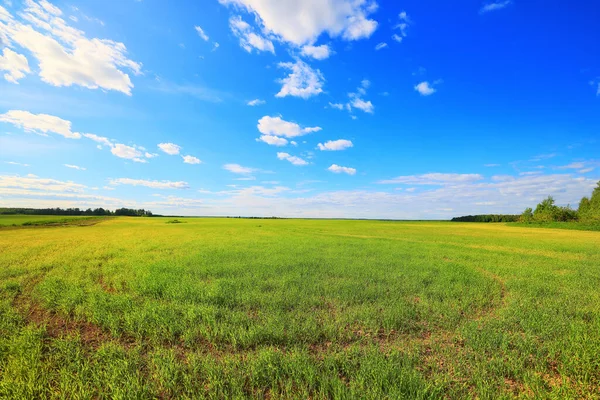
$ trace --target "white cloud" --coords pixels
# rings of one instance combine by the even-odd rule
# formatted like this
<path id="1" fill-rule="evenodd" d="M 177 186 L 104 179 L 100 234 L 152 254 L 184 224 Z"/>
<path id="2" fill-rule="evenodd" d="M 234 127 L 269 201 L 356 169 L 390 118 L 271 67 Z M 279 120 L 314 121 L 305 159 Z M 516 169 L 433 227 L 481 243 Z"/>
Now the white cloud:
<path id="1" fill-rule="evenodd" d="M 141 73 L 141 64 L 128 59 L 126 46 L 122 43 L 106 39 L 88 38 L 84 32 L 71 26 L 61 17 L 62 11 L 44 0 L 38 2 L 27 0 L 25 9 L 19 13 L 17 20 L 5 9 L 0 7 L 0 39 L 9 47 L 19 46 L 28 50 L 38 63 L 40 79 L 45 82 L 54 86 L 66 86 L 77 85 L 92 89 L 114 90 L 130 95 L 133 84 L 125 70 L 131 71 L 136 75 Z"/>
<path id="2" fill-rule="evenodd" d="M 0 55 L 0 71 L 8 71 L 4 75 L 4 79 L 12 83 L 18 84 L 18 80 L 23 78 L 26 74 L 31 72 L 27 58 L 23 55 L 15 52 L 8 48 L 3 48 L 3 55 Z"/>
<path id="3" fill-rule="evenodd" d="M 371 101 L 366 101 L 358 97 L 353 97 L 355 98 L 352 98 L 349 104 L 354 108 L 360 109 L 361 110 L 367 113 L 373 113 L 374 111 L 374 107 Z"/>
<path id="4" fill-rule="evenodd" d="M 247 102 L 247 105 L 250 106 L 255 106 L 262 105 L 266 103 L 266 101 L 259 99 L 255 99 Z"/>
<path id="5" fill-rule="evenodd" d="M 279 117 L 263 116 L 258 122 L 257 127 L 260 133 L 269 136 L 282 136 L 290 138 L 296 137 L 322 130 L 322 127 L 308 127 L 302 128 L 298 123 L 286 121 Z"/>
<path id="6" fill-rule="evenodd" d="M 97 147 L 101 150 L 103 145 L 108 147 L 111 149 L 111 153 L 117 157 L 134 161 L 140 163 L 145 163 L 149 162 L 144 158 L 153 158 L 158 156 L 158 154 L 146 152 L 143 147 L 134 145 L 130 146 L 120 143 L 114 143 L 114 140 L 98 135 L 88 133 L 84 133 L 81 135 L 99 144 Z"/>
<path id="7" fill-rule="evenodd" d="M 328 103 L 331 107 L 339 110 L 346 109 L 350 112 L 354 109 L 358 109 L 364 112 L 369 113 L 374 113 L 374 106 L 370 100 L 364 100 L 362 97 L 366 95 L 367 91 L 371 84 L 370 80 L 363 79 L 360 85 L 355 92 L 348 93 L 349 100 L 346 104 L 336 103 Z M 353 120 L 357 117 L 352 116 Z"/>
<path id="8" fill-rule="evenodd" d="M 324 144 L 320 143 L 318 145 L 319 150 L 324 151 L 338 151 L 353 147 L 353 143 L 349 140 L 341 139 L 338 140 L 325 142 Z"/>
<path id="9" fill-rule="evenodd" d="M 423 81 L 415 86 L 414 89 L 418 92 L 423 96 L 427 96 L 431 95 L 436 92 L 436 88 L 432 87 L 430 83 L 426 81 Z"/>
<path id="10" fill-rule="evenodd" d="M 230 163 L 232 164 L 224 164 L 223 169 L 236 174 L 250 174 L 256 171 L 256 169 L 248 167 L 244 167 L 238 164 Z"/>
<path id="11" fill-rule="evenodd" d="M 281 160 L 286 160 L 293 164 L 293 165 L 300 166 L 308 165 L 308 162 L 299 157 L 290 155 L 290 154 L 283 152 L 278 152 L 277 154 L 277 158 Z"/>
<path id="12" fill-rule="evenodd" d="M 511 4 L 513 2 L 510 0 L 505 0 L 507 1 L 494 2 L 488 3 L 482 6 L 481 10 L 480 8 L 480 13 L 483 14 L 488 12 L 493 11 L 499 10 L 504 8 Z"/>
<path id="13" fill-rule="evenodd" d="M 585 168 L 578 171 L 578 172 L 583 174 L 591 172 L 595 170 L 595 168 L 593 167 L 588 167 L 590 168 Z"/>
<path id="14" fill-rule="evenodd" d="M 332 52 L 328 45 L 324 45 L 317 46 L 311 45 L 306 45 L 302 47 L 301 54 L 307 57 L 311 57 L 318 60 L 322 60 L 326 59 L 330 56 Z"/>
<path id="15" fill-rule="evenodd" d="M 202 163 L 200 162 L 202 161 L 198 158 L 190 155 L 185 155 L 187 156 L 182 156 L 184 163 L 189 164 L 193 164 L 193 165 Z"/>
<path id="16" fill-rule="evenodd" d="M 257 140 L 257 141 L 261 141 L 270 145 L 281 147 L 286 145 L 288 144 L 288 140 L 286 139 L 271 135 L 261 135 Z"/>
<path id="17" fill-rule="evenodd" d="M 288 69 L 292 72 L 288 76 L 278 81 L 283 85 L 281 89 L 276 95 L 276 97 L 284 97 L 288 96 L 299 97 L 305 99 L 319 94 L 323 92 L 324 78 L 320 70 L 311 68 L 307 63 L 297 59 L 295 63 L 290 62 L 282 63 L 278 63 L 279 67 Z"/>
<path id="18" fill-rule="evenodd" d="M 25 167 L 29 167 L 31 165 L 27 164 L 21 163 L 10 161 L 5 161 L 6 164 L 13 165 L 21 166 Z"/>
<path id="19" fill-rule="evenodd" d="M 260 51 L 267 51 L 275 54 L 274 46 L 272 41 L 254 32 L 253 28 L 239 16 L 232 16 L 229 21 L 230 28 L 233 34 L 239 39 L 241 47 L 248 52 L 251 53 L 253 49 Z"/>
<path id="20" fill-rule="evenodd" d="M 200 26 L 196 26 L 194 27 L 197 33 L 204 41 L 208 41 L 209 39 L 209 37 Z"/>
<path id="21" fill-rule="evenodd" d="M 418 175 L 400 176 L 392 179 L 379 181 L 380 184 L 406 184 L 429 185 L 442 185 L 463 182 L 472 182 L 482 180 L 483 176 L 479 174 L 468 174 L 446 173 L 430 173 L 426 174 Z"/>
<path id="22" fill-rule="evenodd" d="M 501 165 L 499 164 L 486 164 L 483 166 L 488 167 L 498 167 Z"/>
<path id="23" fill-rule="evenodd" d="M 1 187 L 4 195 L 6 189 L 12 188 L 34 190 L 40 190 L 54 192 L 69 192 L 67 193 L 82 192 L 87 186 L 68 181 L 61 181 L 53 179 L 40 178 L 33 176 L 22 177 L 18 176 L 0 176 L 0 186 Z"/>
<path id="24" fill-rule="evenodd" d="M 118 143 L 111 146 L 111 153 L 116 156 L 120 158 L 129 159 L 141 163 L 146 163 L 147 161 L 143 159 L 144 154 L 139 150 L 134 147 L 123 144 Z"/>
<path id="25" fill-rule="evenodd" d="M 403 38 L 407 37 L 407 33 L 408 29 L 412 22 L 405 10 L 398 15 L 399 23 L 393 28 L 400 30 L 400 34 L 395 34 L 391 37 L 397 42 L 402 42 Z"/>
<path id="26" fill-rule="evenodd" d="M 189 188 L 188 183 L 183 181 L 166 181 L 168 180 L 158 181 L 145 180 L 126 178 L 119 178 L 117 179 L 110 180 L 110 185 L 123 185 L 142 186 L 155 189 L 185 189 Z"/>
<path id="27" fill-rule="evenodd" d="M 378 43 L 375 47 L 376 52 L 377 51 L 382 49 L 388 47 L 388 44 L 384 42 L 380 42 L 382 43 Z"/>
<path id="28" fill-rule="evenodd" d="M 590 81 L 590 85 L 596 89 L 596 95 L 599 96 L 600 96 L 600 78 L 597 78 L 597 79 Z"/>
<path id="29" fill-rule="evenodd" d="M 332 164 L 328 169 L 330 171 L 336 173 L 345 173 L 349 175 L 354 175 L 356 174 L 356 170 L 357 169 L 348 167 L 340 166 L 336 164 Z"/>
<path id="30" fill-rule="evenodd" d="M 549 195 L 553 196 L 560 205 L 577 204 L 582 196 L 588 196 L 596 186 L 597 179 L 568 174 L 518 176 L 500 181 L 481 180 L 455 183 L 417 190 L 413 187 L 391 193 L 387 191 L 359 190 L 329 190 L 312 195 L 282 186 L 270 187 L 255 186 L 217 192 L 199 191 L 203 198 L 175 201 L 175 205 L 131 201 L 85 194 L 86 187 L 75 183 L 31 177 L 0 176 L 0 206 L 11 207 L 109 207 L 113 208 L 124 207 L 148 208 L 157 213 L 184 215 L 278 216 L 285 217 L 422 219 L 443 219 L 461 215 L 473 214 L 474 208 L 479 213 L 517 214 L 537 203 Z M 158 181 L 166 188 L 175 186 Z M 278 185 L 278 182 L 262 182 L 269 185 Z M 494 205 L 484 205 L 493 201 Z"/>
<path id="31" fill-rule="evenodd" d="M 50 133 L 54 133 L 62 136 L 66 138 L 78 139 L 83 136 L 103 145 L 111 148 L 111 153 L 118 157 L 135 161 L 135 162 L 146 163 L 147 161 L 143 159 L 144 155 L 138 146 L 130 146 L 118 143 L 114 143 L 108 138 L 89 133 L 83 133 L 73 132 L 71 128 L 71 122 L 52 115 L 44 114 L 34 114 L 27 111 L 17 110 L 11 110 L 4 114 L 0 114 L 0 122 L 5 122 L 10 123 L 22 129 L 27 132 L 31 132 L 43 135 Z"/>
<path id="32" fill-rule="evenodd" d="M 556 167 L 556 169 L 578 169 L 585 168 L 586 164 L 585 162 L 574 162 L 567 165 L 561 166 Z"/>
<path id="33" fill-rule="evenodd" d="M 182 147 L 172 143 L 160 143 L 159 145 L 158 143 L 158 148 L 164 152 L 169 155 L 178 155 L 180 152 L 181 148 Z"/>
<path id="34" fill-rule="evenodd" d="M 550 153 L 546 154 L 542 154 L 535 156 L 530 159 L 530 161 L 538 161 L 550 159 L 555 157 L 558 155 L 555 153 Z"/>
<path id="35" fill-rule="evenodd" d="M 22 129 L 27 132 L 31 132 L 41 134 L 53 133 L 66 137 L 64 138 L 78 139 L 81 137 L 81 133 L 73 132 L 71 130 L 71 122 L 52 115 L 44 114 L 33 114 L 27 111 L 19 110 L 10 110 L 4 114 L 0 114 L 0 122 L 5 122 L 10 123 Z"/>
<path id="36" fill-rule="evenodd" d="M 108 147 L 113 147 L 114 144 L 108 138 L 88 133 L 83 133 L 82 136 L 83 136 Z"/>
<path id="37" fill-rule="evenodd" d="M 308 1 L 286 0 L 218 0 L 223 4 L 231 4 L 245 9 L 255 16 L 262 30 L 282 41 L 298 46 L 313 44 L 322 33 L 327 32 L 331 38 L 340 36 L 346 40 L 355 40 L 370 37 L 377 27 L 377 21 L 368 18 L 377 8 L 377 3 L 363 0 L 332 0 L 324 1 L 316 0 Z"/>
<path id="38" fill-rule="evenodd" d="M 75 165 L 69 164 L 64 164 L 65 167 L 73 169 L 85 171 L 86 169 L 86 168 Z"/>

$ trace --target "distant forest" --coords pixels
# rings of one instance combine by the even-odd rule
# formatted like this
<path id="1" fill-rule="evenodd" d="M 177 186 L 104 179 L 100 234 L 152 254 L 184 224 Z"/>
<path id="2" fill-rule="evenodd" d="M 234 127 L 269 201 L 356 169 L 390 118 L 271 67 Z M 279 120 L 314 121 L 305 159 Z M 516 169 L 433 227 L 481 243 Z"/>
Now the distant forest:
<path id="1" fill-rule="evenodd" d="M 143 216 L 150 217 L 154 215 L 150 210 L 122 208 L 112 211 L 108 209 L 100 208 L 93 209 L 89 208 L 85 210 L 77 208 L 69 208 L 65 209 L 59 208 L 47 208 L 43 209 L 25 208 L 0 208 L 0 215 L 13 215 L 17 214 L 34 215 L 49 215 L 72 216 Z"/>
<path id="2" fill-rule="evenodd" d="M 535 209 L 527 208 L 521 215 L 497 215 L 493 214 L 483 215 L 472 215 L 453 218 L 452 221 L 459 222 L 514 222 L 535 223 L 558 222 L 573 222 L 596 223 L 600 222 L 600 181 L 597 186 L 593 191 L 590 197 L 587 196 L 582 198 L 577 209 L 570 208 L 570 205 L 564 206 L 557 206 L 553 197 L 550 196 L 538 204 Z"/>
<path id="3" fill-rule="evenodd" d="M 453 218 L 451 221 L 456 222 L 514 222 L 519 221 L 520 215 L 513 215 L 491 214 L 487 214 L 483 215 L 471 215 Z"/>

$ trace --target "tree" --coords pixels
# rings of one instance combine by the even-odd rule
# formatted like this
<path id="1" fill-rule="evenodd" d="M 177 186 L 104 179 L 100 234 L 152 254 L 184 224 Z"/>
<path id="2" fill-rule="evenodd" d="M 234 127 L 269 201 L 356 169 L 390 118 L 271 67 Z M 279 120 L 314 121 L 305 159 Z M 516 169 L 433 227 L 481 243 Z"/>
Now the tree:
<path id="1" fill-rule="evenodd" d="M 535 221 L 540 222 L 549 222 L 554 221 L 554 217 L 556 212 L 557 206 L 556 208 L 554 197 L 550 196 L 545 199 L 537 205 L 535 210 L 533 213 L 533 217 Z"/>
<path id="2" fill-rule="evenodd" d="M 521 222 L 525 222 L 528 223 L 532 221 L 533 219 L 533 212 L 532 208 L 526 208 L 526 210 L 522 213 L 520 218 Z"/>

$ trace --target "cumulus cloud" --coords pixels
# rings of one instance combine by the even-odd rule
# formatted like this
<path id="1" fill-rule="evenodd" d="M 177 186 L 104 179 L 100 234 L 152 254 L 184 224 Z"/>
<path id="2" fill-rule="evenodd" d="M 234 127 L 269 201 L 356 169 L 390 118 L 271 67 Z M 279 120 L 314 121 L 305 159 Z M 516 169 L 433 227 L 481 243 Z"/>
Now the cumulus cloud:
<path id="1" fill-rule="evenodd" d="M 229 23 L 232 33 L 239 39 L 241 47 L 249 53 L 251 53 L 253 49 L 260 51 L 267 51 L 275 54 L 275 50 L 272 41 L 256 33 L 251 26 L 247 23 L 239 16 L 230 17 Z"/>
<path id="2" fill-rule="evenodd" d="M 189 164 L 193 164 L 193 165 L 202 163 L 200 162 L 202 161 L 198 158 L 190 155 L 185 155 L 187 156 L 182 156 L 184 163 Z"/>
<path id="3" fill-rule="evenodd" d="M 369 113 L 373 113 L 374 111 L 374 107 L 371 101 L 366 101 L 358 97 L 353 97 L 350 102 L 351 107 L 362 110 L 364 112 Z"/>
<path id="4" fill-rule="evenodd" d="M 280 147 L 285 146 L 289 143 L 287 139 L 271 135 L 261 135 L 260 137 L 255 140 L 260 141 L 261 141 L 270 145 L 276 146 Z"/>
<path id="5" fill-rule="evenodd" d="M 244 174 L 242 175 L 250 174 L 256 171 L 256 169 L 248 167 L 245 167 L 238 164 L 232 163 L 228 164 L 223 165 L 223 169 L 236 174 Z"/>
<path id="6" fill-rule="evenodd" d="M 311 57 L 318 60 L 322 60 L 326 59 L 330 56 L 332 52 L 328 45 L 324 45 L 317 46 L 311 45 L 306 45 L 302 47 L 301 54 L 306 57 Z"/>
<path id="7" fill-rule="evenodd" d="M 338 151 L 353 147 L 353 143 L 349 140 L 341 139 L 338 140 L 325 142 L 324 144 L 320 143 L 318 145 L 319 150 L 324 151 Z"/>
<path id="8" fill-rule="evenodd" d="M 26 74 L 31 72 L 27 58 L 23 55 L 15 52 L 8 48 L 4 48 L 3 52 L 0 56 L 0 71 L 7 71 L 4 75 L 4 79 L 12 83 L 18 84 L 18 80 L 23 78 Z"/>
<path id="9" fill-rule="evenodd" d="M 88 38 L 84 32 L 71 26 L 62 18 L 62 11 L 45 0 L 26 0 L 24 10 L 15 17 L 5 9 L 0 6 L 0 40 L 10 48 L 19 47 L 28 50 L 37 61 L 40 79 L 53 86 L 66 86 L 77 85 L 91 89 L 115 90 L 130 95 L 133 85 L 129 76 L 125 71 L 130 71 L 137 75 L 141 73 L 141 64 L 128 58 L 126 46 L 122 43 L 107 39 Z"/>
<path id="10" fill-rule="evenodd" d="M 349 175 L 354 175 L 356 174 L 356 170 L 357 169 L 348 167 L 340 166 L 336 164 L 332 164 L 328 169 L 330 171 L 336 173 L 345 173 Z"/>
<path id="11" fill-rule="evenodd" d="M 142 186 L 155 189 L 185 189 L 189 188 L 188 183 L 183 181 L 171 181 L 165 180 L 161 181 L 151 180 L 145 180 L 126 178 L 119 178 L 110 180 L 110 185 L 123 185 Z"/>
<path id="12" fill-rule="evenodd" d="M 424 81 L 414 86 L 414 89 L 418 92 L 423 96 L 427 96 L 431 95 L 436 92 L 436 90 L 428 81 Z"/>
<path id="13" fill-rule="evenodd" d="M 247 105 L 250 106 L 255 106 L 262 105 L 266 103 L 266 101 L 259 99 L 255 99 L 247 102 Z"/>
<path id="14" fill-rule="evenodd" d="M 279 40 L 297 46 L 314 43 L 321 34 L 327 32 L 331 38 L 340 36 L 345 40 L 356 40 L 370 37 L 377 28 L 377 22 L 369 17 L 377 8 L 377 4 L 373 1 L 338 0 L 322 1 L 272 0 L 218 0 L 223 4 L 236 6 L 245 10 L 254 15 L 263 31 L 275 37 Z"/>
<path id="15" fill-rule="evenodd" d="M 297 59 L 295 63 L 290 62 L 280 63 L 278 64 L 280 68 L 284 68 L 291 71 L 289 75 L 278 82 L 282 84 L 281 90 L 276 95 L 276 97 L 282 97 L 291 96 L 306 99 L 319 94 L 323 92 L 324 78 L 320 70 L 311 68 L 307 63 Z"/>
<path id="16" fill-rule="evenodd" d="M 144 153 L 135 147 L 126 145 L 124 144 L 118 143 L 111 146 L 111 153 L 117 157 L 131 160 L 135 162 L 144 163 L 148 162 L 144 158 Z"/>
<path id="17" fill-rule="evenodd" d="M 194 28 L 199 36 L 205 41 L 208 41 L 209 39 L 209 37 L 200 26 L 195 26 Z"/>
<path id="18" fill-rule="evenodd" d="M 72 169 L 80 170 L 85 171 L 86 169 L 86 168 L 75 165 L 69 164 L 62 164 L 66 167 Z"/>
<path id="19" fill-rule="evenodd" d="M 71 122 L 52 115 L 44 114 L 34 114 L 27 111 L 19 110 L 11 110 L 3 114 L 0 114 L 0 122 L 4 122 L 12 124 L 22 129 L 27 132 L 31 132 L 44 135 L 48 133 L 54 133 L 62 136 L 66 138 L 77 139 L 81 138 L 81 134 L 76 132 L 72 132 L 71 127 Z"/>
<path id="20" fill-rule="evenodd" d="M 0 114 L 0 122 L 5 122 L 10 123 L 22 129 L 27 132 L 31 132 L 43 135 L 50 133 L 54 133 L 62 136 L 66 138 L 77 139 L 85 137 L 99 144 L 110 148 L 112 154 L 120 158 L 129 159 L 141 163 L 147 162 L 144 158 L 153 158 L 155 154 L 141 152 L 142 148 L 138 146 L 129 146 L 121 143 L 117 143 L 105 137 L 94 134 L 73 132 L 71 126 L 71 122 L 55 116 L 46 114 L 34 114 L 27 111 L 19 110 L 11 110 L 4 114 Z"/>
<path id="21" fill-rule="evenodd" d="M 385 48 L 388 47 L 388 44 L 384 42 L 380 42 L 382 43 L 378 43 L 375 47 L 376 52 L 377 51 Z"/>
<path id="22" fill-rule="evenodd" d="M 505 8 L 513 2 L 510 0 L 505 0 L 507 1 L 493 2 L 485 4 L 484 4 L 480 10 L 480 14 L 488 13 L 488 12 L 500 10 Z"/>
<path id="23" fill-rule="evenodd" d="M 264 116 L 258 121 L 257 128 L 262 135 L 257 139 L 270 145 L 279 146 L 284 146 L 288 144 L 288 140 L 283 137 L 292 138 L 323 130 L 321 127 L 302 127 L 298 124 L 294 122 L 286 121 L 279 117 Z"/>
<path id="24" fill-rule="evenodd" d="M 472 182 L 482 180 L 483 176 L 479 174 L 468 174 L 446 173 L 430 173 L 426 174 L 418 175 L 401 176 L 391 179 L 378 181 L 381 184 L 406 184 L 429 185 L 442 185 L 461 182 Z"/>
<path id="25" fill-rule="evenodd" d="M 169 155 L 176 155 L 180 154 L 181 146 L 171 143 L 161 143 L 157 145 L 160 150 Z"/>
<path id="26" fill-rule="evenodd" d="M 277 154 L 277 158 L 281 160 L 286 160 L 293 164 L 293 165 L 300 166 L 308 165 L 308 162 L 301 158 L 296 156 L 293 156 L 287 153 L 283 152 L 278 152 Z"/>

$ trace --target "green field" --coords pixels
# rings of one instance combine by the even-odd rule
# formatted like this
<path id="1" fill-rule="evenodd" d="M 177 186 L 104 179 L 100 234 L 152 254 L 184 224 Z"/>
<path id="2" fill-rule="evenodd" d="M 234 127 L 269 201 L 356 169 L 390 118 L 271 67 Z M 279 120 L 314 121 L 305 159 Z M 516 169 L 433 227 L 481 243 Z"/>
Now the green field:
<path id="1" fill-rule="evenodd" d="M 46 215 L 0 215 L 0 227 L 15 226 L 27 226 L 50 225 L 62 225 L 78 223 L 85 221 L 97 220 L 100 217 L 78 216 L 68 216 Z"/>
<path id="2" fill-rule="evenodd" d="M 600 398 L 600 232 L 518 227 L 501 224 L 302 220 L 179 219 L 186 223 L 172 224 L 169 218 L 120 218 L 85 227 L 49 227 L 0 230 L 0 398 L 121 398 L 301 398 L 411 399 L 428 398 Z"/>

